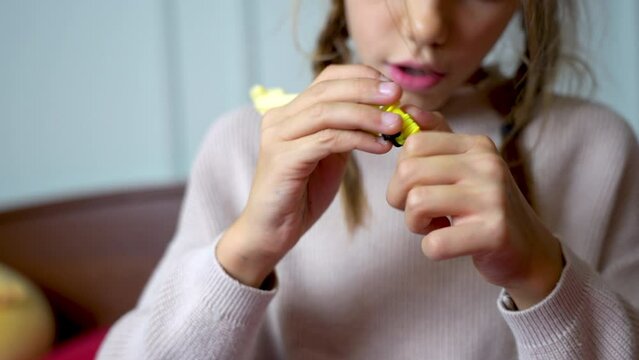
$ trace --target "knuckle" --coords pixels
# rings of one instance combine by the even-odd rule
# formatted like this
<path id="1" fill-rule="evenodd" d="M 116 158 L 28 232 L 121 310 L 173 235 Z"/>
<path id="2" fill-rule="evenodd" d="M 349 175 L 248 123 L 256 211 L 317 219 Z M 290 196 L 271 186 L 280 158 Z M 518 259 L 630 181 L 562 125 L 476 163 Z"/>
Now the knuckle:
<path id="1" fill-rule="evenodd" d="M 442 238 L 436 233 L 431 233 L 422 239 L 422 251 L 426 257 L 432 260 L 439 260 L 445 258 L 446 254 L 446 244 L 443 238 Z"/>
<path id="2" fill-rule="evenodd" d="M 408 213 L 406 217 L 405 215 L 405 223 L 407 227 L 411 232 L 415 233 L 419 233 L 421 229 L 421 228 L 418 221 L 417 222 L 418 218 L 415 214 L 408 215 Z"/>
<path id="3" fill-rule="evenodd" d="M 422 214 L 425 210 L 421 208 L 427 201 L 428 195 L 428 191 L 423 188 L 414 188 L 409 191 L 406 198 L 406 206 L 405 204 L 406 211 L 410 211 L 418 214 Z"/>
<path id="4" fill-rule="evenodd" d="M 277 121 L 275 120 L 280 117 L 280 111 L 278 108 L 274 108 L 274 109 L 267 110 L 262 117 L 262 123 L 261 121 L 262 127 L 263 129 L 268 127 L 272 125 L 272 124 Z"/>
<path id="5" fill-rule="evenodd" d="M 271 138 L 276 134 L 278 127 L 273 121 L 273 120 L 269 118 L 270 121 L 267 122 L 265 117 L 265 119 L 261 124 L 260 130 L 261 138 L 262 141 L 267 140 Z"/>
<path id="6" fill-rule="evenodd" d="M 400 183 L 405 184 L 410 183 L 413 172 L 414 174 L 412 161 L 409 159 L 404 159 L 397 163 L 396 175 L 397 179 Z"/>
<path id="7" fill-rule="evenodd" d="M 338 68 L 339 70 L 339 65 L 335 64 L 329 64 L 325 69 L 323 72 L 330 73 L 337 71 Z"/>
<path id="8" fill-rule="evenodd" d="M 486 135 L 472 135 L 472 139 L 474 144 L 478 149 L 495 152 L 497 150 L 495 145 L 491 138 Z"/>
<path id="9" fill-rule="evenodd" d="M 426 215 L 425 209 L 419 204 L 414 204 L 410 206 L 407 204 L 405 211 L 405 224 L 410 231 L 414 233 L 425 233 L 429 223 L 430 223 L 430 219 Z M 407 203 L 411 200 L 407 199 Z"/>
<path id="10" fill-rule="evenodd" d="M 360 65 L 365 76 L 366 75 L 367 75 L 371 77 L 377 77 L 381 75 L 381 73 L 376 69 L 369 65 Z"/>
<path id="11" fill-rule="evenodd" d="M 387 203 L 393 207 L 393 208 L 401 210 L 401 205 L 397 197 L 392 191 L 389 186 L 389 188 L 387 190 L 386 195 L 386 199 Z"/>
<path id="12" fill-rule="evenodd" d="M 324 68 L 316 78 L 315 82 L 320 82 L 327 78 L 330 78 L 332 74 L 339 70 L 339 65 L 334 64 L 330 64 Z"/>
<path id="13" fill-rule="evenodd" d="M 276 124 L 262 124 L 260 132 L 260 142 L 266 144 L 281 140 L 286 140 L 281 131 L 281 127 Z"/>
<path id="14" fill-rule="evenodd" d="M 321 103 L 315 103 L 308 109 L 309 113 L 308 113 L 311 118 L 318 120 L 323 120 L 326 115 L 327 110 L 327 106 L 325 104 Z"/>
<path id="15" fill-rule="evenodd" d="M 317 132 L 317 144 L 323 147 L 330 148 L 334 146 L 338 142 L 339 134 L 338 132 L 332 129 L 324 129 Z"/>
<path id="16" fill-rule="evenodd" d="M 328 85 L 325 81 L 321 81 L 311 86 L 307 91 L 308 94 L 312 97 L 319 99 L 325 96 L 325 95 L 328 91 L 329 86 Z"/>
<path id="17" fill-rule="evenodd" d="M 503 160 L 498 154 L 492 153 L 488 153 L 481 156 L 476 163 L 481 174 L 500 183 L 504 182 L 506 178 L 506 168 L 505 164 Z"/>
<path id="18" fill-rule="evenodd" d="M 418 133 L 408 137 L 405 142 L 402 150 L 408 158 L 409 157 L 415 156 L 418 154 L 420 142 L 418 140 L 420 133 Z"/>
<path id="19" fill-rule="evenodd" d="M 402 196 L 402 191 L 396 184 L 396 179 L 392 179 L 387 188 L 386 195 L 386 202 L 394 208 L 399 210 L 403 210 L 404 206 Z"/>

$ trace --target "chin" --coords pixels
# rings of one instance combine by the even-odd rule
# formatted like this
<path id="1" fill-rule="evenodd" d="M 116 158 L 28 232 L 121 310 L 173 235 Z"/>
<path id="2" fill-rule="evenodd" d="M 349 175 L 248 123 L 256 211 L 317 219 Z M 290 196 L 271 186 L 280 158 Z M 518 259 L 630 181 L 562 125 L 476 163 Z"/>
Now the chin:
<path id="1" fill-rule="evenodd" d="M 404 91 L 401 101 L 402 105 L 409 104 L 417 106 L 426 111 L 436 111 L 442 108 L 448 101 L 450 97 L 448 94 L 437 93 L 435 92 L 419 93 Z"/>

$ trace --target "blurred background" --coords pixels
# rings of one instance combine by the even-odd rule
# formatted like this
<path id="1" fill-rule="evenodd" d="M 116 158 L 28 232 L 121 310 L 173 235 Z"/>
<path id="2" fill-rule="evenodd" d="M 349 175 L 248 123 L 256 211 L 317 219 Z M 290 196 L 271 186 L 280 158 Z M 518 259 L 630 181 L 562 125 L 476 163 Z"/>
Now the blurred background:
<path id="1" fill-rule="evenodd" d="M 248 90 L 253 83 L 284 87 L 291 91 L 301 91 L 311 79 L 308 56 L 329 4 L 329 0 L 302 0 L 297 29 L 293 25 L 293 8 L 291 0 L 207 0 L 82 0 L 0 0 L 0 209 L 90 193 L 173 183 L 184 181 L 206 130 L 221 113 L 248 102 Z M 582 55 L 594 71 L 598 86 L 590 91 L 576 90 L 583 95 L 608 105 L 627 119 L 635 129 L 639 131 L 639 3 L 635 0 L 582 0 L 588 15 L 582 23 L 578 34 L 582 42 Z"/>

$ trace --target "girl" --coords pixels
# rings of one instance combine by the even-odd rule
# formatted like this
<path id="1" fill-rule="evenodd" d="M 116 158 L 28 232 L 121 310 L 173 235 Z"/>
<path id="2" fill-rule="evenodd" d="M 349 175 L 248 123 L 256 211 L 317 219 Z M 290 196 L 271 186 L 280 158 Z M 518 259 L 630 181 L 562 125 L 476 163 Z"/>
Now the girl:
<path id="1" fill-rule="evenodd" d="M 639 150 L 632 132 L 619 117 L 597 105 L 549 94 L 560 56 L 559 16 L 574 3 L 570 0 L 334 0 L 326 26 L 319 38 L 315 81 L 290 104 L 267 112 L 262 119 L 251 107 L 230 113 L 215 123 L 194 166 L 178 232 L 136 307 L 113 327 L 99 354 L 102 359 L 419 359 L 638 359 L 638 340 L 639 268 Z M 516 13 L 521 12 L 526 38 L 525 56 L 513 80 L 499 82 L 479 69 L 483 59 Z M 410 137 L 402 149 L 394 149 L 376 134 L 395 134 L 401 127 L 399 118 L 369 105 L 385 105 L 399 102 L 416 120 L 423 131 Z M 352 40 L 359 63 L 352 63 L 348 40 Z M 340 191 L 343 206 L 333 200 Z"/>

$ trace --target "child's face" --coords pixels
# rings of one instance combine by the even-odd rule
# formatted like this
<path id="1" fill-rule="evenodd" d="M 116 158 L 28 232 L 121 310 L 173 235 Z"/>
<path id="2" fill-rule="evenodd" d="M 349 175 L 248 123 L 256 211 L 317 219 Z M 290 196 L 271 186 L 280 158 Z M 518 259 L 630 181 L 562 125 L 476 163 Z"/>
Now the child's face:
<path id="1" fill-rule="evenodd" d="M 479 67 L 483 59 L 498 39 L 519 6 L 519 0 L 344 0 L 349 31 L 361 62 L 377 69 L 404 88 L 403 102 L 415 104 L 427 110 L 439 109 L 451 96 Z"/>

